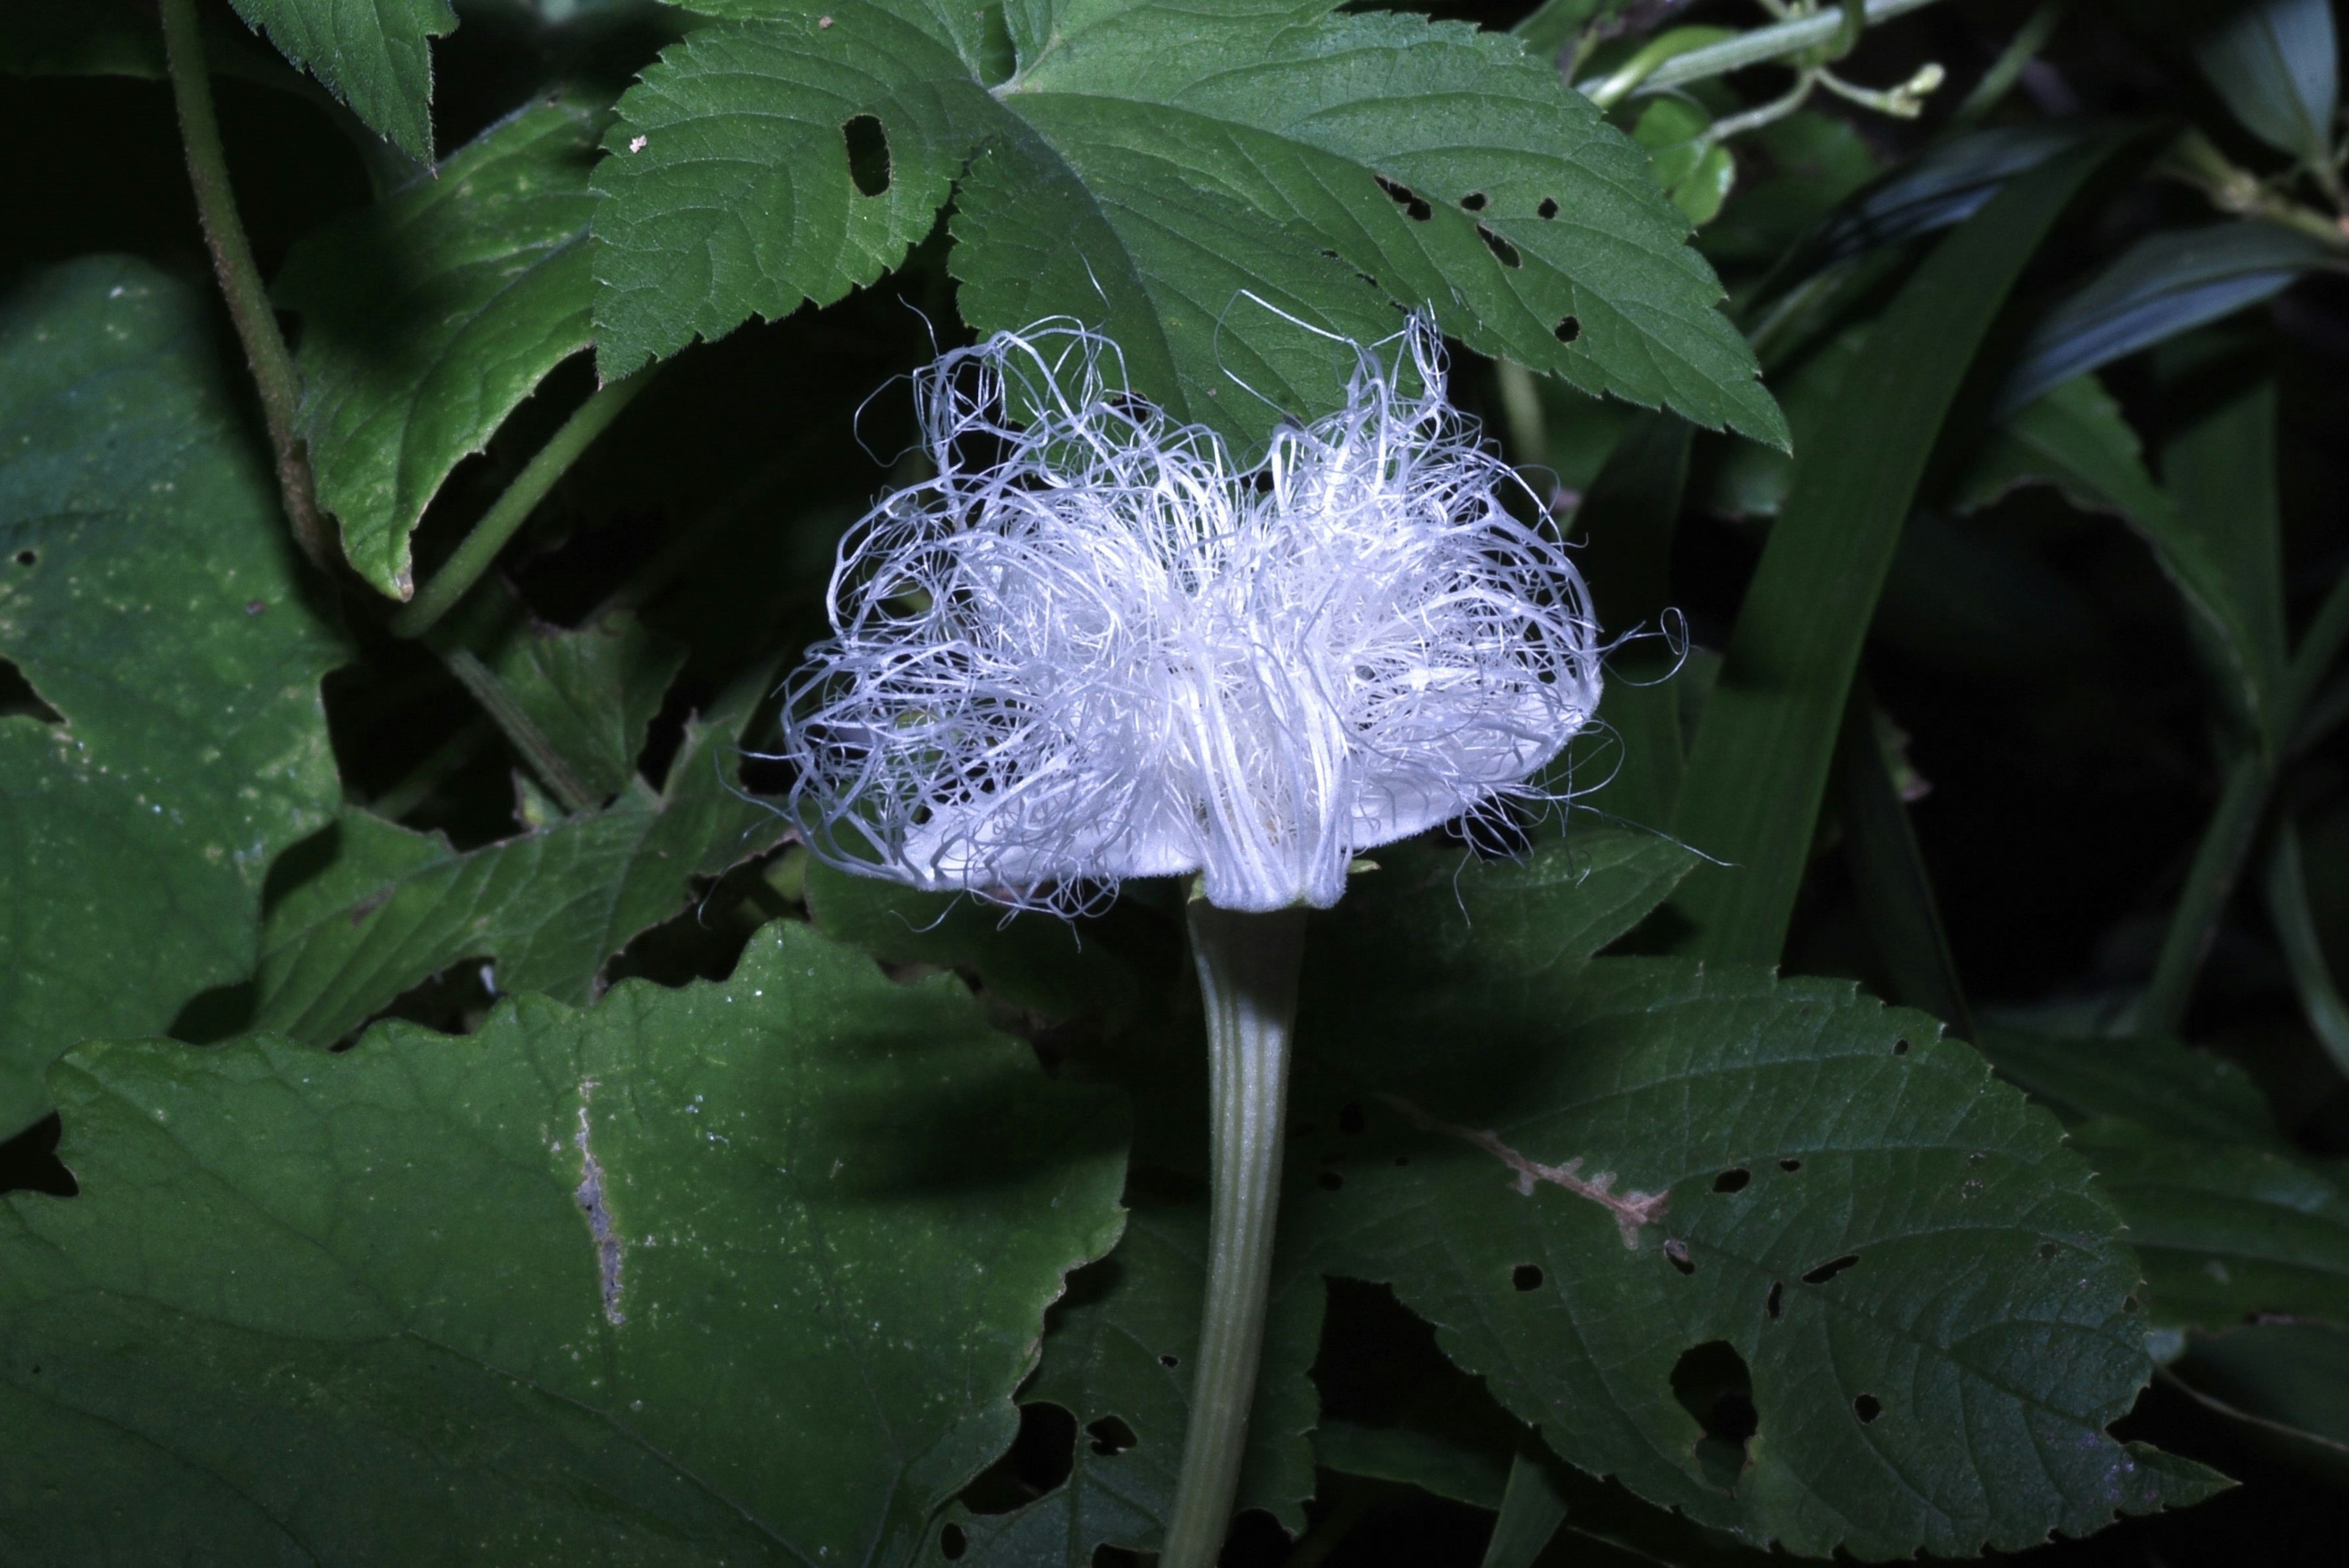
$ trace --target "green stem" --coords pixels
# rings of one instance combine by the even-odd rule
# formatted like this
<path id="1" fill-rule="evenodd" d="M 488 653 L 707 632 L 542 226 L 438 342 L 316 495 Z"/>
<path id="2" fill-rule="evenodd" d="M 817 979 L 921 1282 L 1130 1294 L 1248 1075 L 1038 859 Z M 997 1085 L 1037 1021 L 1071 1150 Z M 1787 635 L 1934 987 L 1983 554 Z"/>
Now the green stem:
<path id="1" fill-rule="evenodd" d="M 1992 66 L 1988 68 L 1954 114 L 1943 136 L 1971 128 L 2005 99 L 2030 63 L 2043 51 L 2068 12 L 2070 0 L 2045 0 L 2015 34 Z"/>
<path id="2" fill-rule="evenodd" d="M 2230 767 L 2220 800 L 2197 851 L 2135 1023 L 2139 1033 L 2175 1034 L 2182 1023 L 2199 970 L 2256 836 L 2273 779 L 2270 759 L 2257 748 L 2246 748 Z"/>
<path id="3" fill-rule="evenodd" d="M 2285 813 L 2276 826 L 2263 888 L 2273 929 L 2283 950 L 2311 1028 L 2340 1073 L 2349 1077 L 2349 1008 L 2333 977 L 2310 910 L 2298 827 Z"/>
<path id="4" fill-rule="evenodd" d="M 448 668 L 522 754 L 528 764 L 568 813 L 578 815 L 593 810 L 600 804 L 492 670 L 469 650 L 458 649 L 444 655 Z"/>
<path id="5" fill-rule="evenodd" d="M 1645 91 L 1657 92 L 1778 60 L 1834 43 L 1847 23 L 1839 5 L 1748 32 L 1720 43 L 1673 56 L 1647 74 L 1641 85 Z M 1865 21 L 1870 26 L 1931 4 L 1936 0 L 1867 0 Z"/>
<path id="6" fill-rule="evenodd" d="M 1189 905 L 1189 928 L 1206 1013 L 1211 1071 L 1212 1177 L 1207 1279 L 1185 1446 L 1159 1568 L 1211 1568 L 1218 1558 L 1234 1506 L 1260 1356 L 1271 1272 L 1291 1034 L 1305 924 L 1302 909 L 1257 914 L 1223 910 L 1195 898 Z"/>
<path id="7" fill-rule="evenodd" d="M 412 602 L 391 618 L 391 630 L 404 638 L 419 637 L 434 626 L 479 580 L 536 506 L 588 447 L 648 383 L 651 372 L 644 371 L 601 387 L 586 400 L 525 466 Z"/>
<path id="8" fill-rule="evenodd" d="M 238 213 L 221 136 L 193 0 L 160 0 L 167 61 L 197 209 L 220 286 L 259 393 L 287 519 L 300 549 L 320 570 L 331 570 L 338 555 L 333 535 L 316 505 L 311 466 L 298 424 L 300 383 Z"/>

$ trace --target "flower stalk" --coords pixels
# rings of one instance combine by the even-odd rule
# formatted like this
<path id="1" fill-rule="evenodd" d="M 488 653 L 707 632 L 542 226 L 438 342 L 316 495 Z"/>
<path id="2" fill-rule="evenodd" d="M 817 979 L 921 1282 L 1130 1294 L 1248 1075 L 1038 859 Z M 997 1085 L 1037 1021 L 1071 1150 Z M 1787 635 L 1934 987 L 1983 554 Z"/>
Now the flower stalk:
<path id="1" fill-rule="evenodd" d="M 1160 1568 L 1212 1568 L 1220 1552 L 1236 1501 L 1267 1315 L 1280 1182 L 1287 1091 L 1305 919 L 1302 907 L 1257 914 L 1222 909 L 1195 896 L 1189 904 L 1189 929 L 1206 1019 L 1211 1073 L 1212 1199 L 1206 1293 L 1183 1456 Z"/>

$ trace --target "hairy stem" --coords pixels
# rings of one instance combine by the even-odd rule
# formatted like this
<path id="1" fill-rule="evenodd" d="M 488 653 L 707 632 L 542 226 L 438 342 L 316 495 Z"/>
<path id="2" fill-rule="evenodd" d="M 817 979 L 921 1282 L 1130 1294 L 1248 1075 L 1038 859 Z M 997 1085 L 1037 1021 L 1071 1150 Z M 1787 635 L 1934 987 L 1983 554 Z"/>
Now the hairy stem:
<path id="1" fill-rule="evenodd" d="M 391 629 L 398 636 L 414 639 L 431 628 L 478 581 L 536 506 L 588 447 L 648 383 L 652 373 L 648 369 L 602 387 L 586 400 L 523 468 L 426 587 L 391 619 Z"/>
<path id="2" fill-rule="evenodd" d="M 193 0 L 159 0 L 166 55 L 196 205 L 218 280 L 258 390 L 287 519 L 300 549 L 321 570 L 330 570 L 339 556 L 333 535 L 317 507 L 308 455 L 298 428 L 300 379 L 281 332 L 238 213 L 220 131 Z"/>
<path id="3" fill-rule="evenodd" d="M 1184 1451 L 1159 1568 L 1212 1568 L 1220 1552 L 1235 1501 L 1260 1357 L 1278 1210 L 1288 1062 L 1305 920 L 1302 909 L 1252 914 L 1220 909 L 1196 898 L 1189 905 L 1189 927 L 1206 1019 L 1211 1068 L 1212 1187 L 1207 1282 Z"/>

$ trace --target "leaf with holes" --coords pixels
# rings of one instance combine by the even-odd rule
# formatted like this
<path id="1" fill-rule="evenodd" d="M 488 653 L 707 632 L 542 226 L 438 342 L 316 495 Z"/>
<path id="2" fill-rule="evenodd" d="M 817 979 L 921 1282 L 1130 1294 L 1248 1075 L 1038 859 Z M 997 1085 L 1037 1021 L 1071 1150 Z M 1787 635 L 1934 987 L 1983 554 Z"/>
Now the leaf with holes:
<path id="1" fill-rule="evenodd" d="M 1176 412 L 1253 442 L 1287 410 L 1330 406 L 1348 363 L 1316 329 L 1370 342 L 1396 330 L 1396 303 L 1433 302 L 1448 332 L 1582 387 L 1783 444 L 1785 431 L 1744 342 L 1717 311 L 1720 285 L 1685 241 L 1687 223 L 1647 178 L 1644 155 L 1513 38 L 1416 17 L 1257 0 L 1206 12 L 1153 0 L 964 11 L 903 0 L 711 0 L 698 8 L 745 20 L 709 26 L 669 49 L 623 99 L 596 181 L 597 353 L 607 378 L 759 317 L 830 302 L 877 278 L 930 229 L 950 192 L 961 312 L 984 331 L 1071 313 L 1120 342 L 1135 388 Z"/>
<path id="2" fill-rule="evenodd" d="M 342 814 L 331 842 L 316 846 L 326 863 L 277 898 L 267 918 L 252 1025 L 322 1045 L 343 1038 L 411 987 L 463 960 L 489 960 L 500 990 L 540 992 L 573 1002 L 589 999 L 605 961 L 639 933 L 687 907 L 696 879 L 711 877 L 781 841 L 785 824 L 773 809 L 738 794 L 729 777 L 744 711 L 760 692 L 754 680 L 691 725 L 659 798 L 629 790 L 605 810 L 461 854 L 439 835 L 412 832 L 354 808 Z"/>
<path id="3" fill-rule="evenodd" d="M 298 582 L 268 468 L 243 423 L 243 392 L 225 376 L 204 295 L 135 261 L 104 258 L 32 274 L 0 307 L 0 650 L 29 685 L 0 714 L 0 1137 L 41 1109 L 23 1075 L 80 1039 L 162 1030 L 196 992 L 249 973 L 259 946 L 263 882 L 274 854 L 325 824 L 339 795 L 318 682 L 346 654 L 340 638 Z"/>
<path id="4" fill-rule="evenodd" d="M 1206 1214 L 1204 1190 L 1153 1173 L 1129 1189 L 1127 1230 L 1111 1257 L 1071 1278 L 1067 1296 L 1051 1312 L 1040 1371 L 1020 1392 L 1021 1404 L 1053 1406 L 1073 1418 L 1073 1448 L 1067 1479 L 1043 1496 L 1008 1513 L 983 1513 L 958 1503 L 936 1529 L 925 1563 L 959 1560 L 968 1568 L 1035 1568 L 1047 1563 L 1088 1564 L 1102 1545 L 1144 1552 L 1158 1550 L 1183 1447 L 1205 1278 Z M 1304 1503 L 1315 1493 L 1314 1454 L 1308 1439 L 1319 1405 L 1309 1374 L 1319 1335 L 1324 1290 L 1318 1272 L 1290 1268 L 1275 1281 L 1266 1334 L 1267 1370 L 1257 1388 L 1237 1507 L 1265 1510 L 1294 1536 L 1305 1527 Z"/>
<path id="5" fill-rule="evenodd" d="M 413 591 L 409 539 L 426 507 L 463 457 L 483 451 L 493 432 L 559 363 L 588 346 L 592 289 L 586 244 L 591 205 L 586 185 L 596 132 L 607 116 L 594 105 L 568 99 L 530 106 L 484 131 L 440 167 L 378 202 L 309 236 L 295 248 L 273 288 L 276 301 L 302 317 L 303 415 L 322 505 L 337 518 L 351 564 L 381 592 L 404 599 Z"/>
<path id="6" fill-rule="evenodd" d="M 429 39 L 453 31 L 458 20 L 449 0 L 230 0 L 250 27 L 263 32 L 292 63 L 308 70 L 370 127 L 411 158 L 429 163 L 434 154 L 430 110 L 432 82 Z"/>
<path id="7" fill-rule="evenodd" d="M 1383 1282 L 1438 1328 L 1440 1345 L 1571 1463 L 1705 1524 L 1802 1553 L 1882 1557 L 2012 1550 L 2210 1492 L 2210 1472 L 2106 1435 L 2150 1376 L 2134 1262 L 2116 1215 L 2056 1126 L 1923 1015 L 1888 1010 L 1843 984 L 1679 961 L 1600 959 L 1578 973 L 1429 989 L 1304 1026 L 1296 1115 L 1339 1132 L 1298 1141 L 1344 1178 L 1340 1188 L 1294 1195 L 1284 1232 L 1329 1272 Z"/>
<path id="8" fill-rule="evenodd" d="M 785 923 L 755 936 L 732 978 L 674 992 L 630 981 L 585 1013 L 535 997 L 503 1003 L 471 1039 L 387 1024 L 339 1056 L 259 1036 L 204 1053 L 157 1041 L 87 1045 L 51 1072 L 78 1198 L 15 1194 L 0 1208 L 0 1403 L 15 1452 L 0 1486 L 0 1553 L 15 1563 L 87 1561 L 94 1542 L 121 1559 L 502 1565 L 526 1561 L 878 1564 L 909 1560 L 933 1511 L 1011 1439 L 1014 1387 L 1033 1364 L 1043 1311 L 1071 1271 L 1116 1238 L 1124 1135 L 1115 1095 L 1049 1081 L 1026 1046 L 989 1032 L 951 978 L 898 986 L 860 954 Z"/>

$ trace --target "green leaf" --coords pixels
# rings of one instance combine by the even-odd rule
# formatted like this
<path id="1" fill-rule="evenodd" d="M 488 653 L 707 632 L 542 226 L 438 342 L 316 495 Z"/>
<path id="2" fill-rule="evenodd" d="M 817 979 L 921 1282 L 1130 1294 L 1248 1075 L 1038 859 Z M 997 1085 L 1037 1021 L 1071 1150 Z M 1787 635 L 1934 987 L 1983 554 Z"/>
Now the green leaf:
<path id="1" fill-rule="evenodd" d="M 1090 940 L 1085 928 L 1053 915 L 1009 912 L 968 896 L 926 893 L 885 880 L 854 876 L 812 860 L 807 867 L 805 890 L 810 919 L 826 936 L 854 943 L 886 962 L 935 964 L 974 971 L 993 994 L 1056 1022 L 1095 1012 L 1112 1026 L 1131 1020 L 1138 1003 L 1139 983 L 1131 965 L 1104 941 Z"/>
<path id="2" fill-rule="evenodd" d="M 418 161 L 429 162 L 434 154 L 430 111 L 432 78 L 429 39 L 453 31 L 458 20 L 448 0 L 230 0 L 240 16 L 252 27 L 263 32 L 293 64 L 309 71 L 375 130 Z"/>
<path id="3" fill-rule="evenodd" d="M 2003 1079 L 2019 1086 L 2070 1124 L 2099 1117 L 2120 1117 L 2165 1134 L 2203 1141 L 2282 1146 L 2282 1140 L 2265 1097 L 2241 1068 L 2226 1059 L 2163 1037 L 2054 1036 L 2005 1026 L 1984 1030 L 1978 1044 Z"/>
<path id="4" fill-rule="evenodd" d="M 2113 1517 L 2207 1496 L 2217 1477 L 2106 1436 L 2149 1376 L 2142 1323 L 2127 1297 L 2138 1276 L 2115 1214 L 2051 1117 L 1991 1078 L 1980 1057 L 1917 1014 L 1888 1010 L 1841 984 L 1671 961 L 1604 959 L 1575 976 L 1429 990 L 1311 1024 L 1300 1039 L 1298 1116 L 1330 1131 L 1298 1139 L 1298 1162 L 1327 1161 L 1343 1186 L 1298 1194 L 1282 1232 L 1329 1272 L 1383 1282 L 1438 1329 L 1439 1344 L 1569 1462 L 1703 1523 L 1802 1554 L 1963 1555 L 2096 1530 Z M 1759 1417 L 1748 1441 L 1723 1419 L 1742 1396 Z M 1361 1119 L 1328 1116 L 1342 1097 Z"/>
<path id="5" fill-rule="evenodd" d="M 951 1560 L 935 1546 L 924 1562 L 957 1561 L 967 1568 L 1087 1568 L 1100 1545 L 1154 1552 L 1161 1542 L 1182 1452 L 1205 1282 L 1206 1214 L 1204 1191 L 1139 1178 L 1131 1189 L 1125 1234 L 1110 1258 L 1071 1278 L 1068 1293 L 1051 1313 L 1040 1367 L 1020 1394 L 1020 1403 L 1056 1405 L 1075 1418 L 1076 1440 L 1071 1473 L 1061 1486 L 1009 1513 L 988 1515 L 957 1505 L 932 1537 L 941 1547 L 946 1525 L 962 1533 L 965 1552 Z M 1309 1372 L 1320 1332 L 1325 1287 L 1318 1272 L 1290 1268 L 1276 1280 L 1266 1333 L 1266 1370 L 1257 1388 L 1237 1507 L 1268 1511 L 1292 1535 L 1305 1526 L 1304 1503 L 1315 1493 L 1314 1452 L 1307 1439 L 1319 1407 Z"/>
<path id="6" fill-rule="evenodd" d="M 1577 385 L 1783 443 L 1785 432 L 1743 341 L 1716 311 L 1720 286 L 1684 241 L 1687 224 L 1647 180 L 1642 154 L 1512 38 L 1421 18 L 1254 0 L 1209 14 L 1149 0 L 1011 7 L 1006 55 L 971 14 L 904 0 L 748 1 L 711 8 L 760 20 L 703 28 L 667 52 L 624 99 L 595 182 L 598 363 L 610 378 L 758 315 L 773 317 L 875 280 L 928 230 L 951 189 L 961 313 L 983 331 L 1071 313 L 1116 338 L 1135 387 L 1175 412 L 1255 441 L 1288 409 L 1326 407 L 1351 364 L 1326 340 L 1242 297 L 1249 292 L 1314 327 L 1368 342 L 1395 330 L 1394 303 L 1435 302 L 1449 332 Z"/>
<path id="7" fill-rule="evenodd" d="M 28 680 L 35 701 L 0 716 L 0 1137 L 39 1110 L 22 1076 L 82 1038 L 162 1031 L 198 991 L 249 974 L 258 950 L 264 879 L 273 855 L 326 823 L 339 795 L 318 681 L 345 657 L 345 644 L 296 573 L 271 474 L 243 423 L 244 390 L 226 380 L 205 296 L 135 260 L 105 257 L 31 274 L 0 306 L 0 651 Z"/>
<path id="8" fill-rule="evenodd" d="M 2339 1168 L 2321 1166 L 2272 1144 L 2226 1146 L 2183 1139 L 2114 1119 L 2097 1119 L 2075 1127 L 2071 1137 L 2129 1223 L 2129 1239 L 2146 1268 L 2146 1297 L 2154 1322 L 2166 1326 L 2225 1327 L 2264 1314 L 2324 1319 L 2349 1325 L 2349 1190 Z"/>
<path id="9" fill-rule="evenodd" d="M 1677 836 L 1728 864 L 1695 871 L 1678 902 L 1697 929 L 1689 950 L 1713 958 L 1775 961 L 1804 871 L 1850 681 L 1908 512 L 1957 392 L 2007 294 L 2077 189 L 2119 144 L 2109 136 L 2058 155 L 2014 182 L 1932 254 L 1877 325 L 1834 403 L 1837 441 L 1806 448 L 1733 630 L 1721 680 L 1693 742 L 1673 825 Z"/>
<path id="10" fill-rule="evenodd" d="M 1633 140 L 1652 153 L 1651 174 L 1694 225 L 1701 228 L 1718 216 L 1736 181 L 1736 163 L 1729 150 L 1708 138 L 1712 118 L 1688 100 L 1658 97 L 1644 109 L 1632 131 Z"/>
<path id="11" fill-rule="evenodd" d="M 2329 160 L 2333 120 L 2339 102 L 2338 50 L 2330 0 L 2251 0 L 2229 12 L 2194 41 L 2197 63 L 2242 125 L 2271 146 L 2312 164 Z"/>
<path id="12" fill-rule="evenodd" d="M 2238 715 L 2270 749 L 2283 745 L 2293 716 L 2282 711 L 2288 656 L 2283 581 L 2282 505 L 2277 477 L 2277 389 L 2271 380 L 2226 400 L 2171 440 L 2163 453 L 2163 476 L 2175 503 L 2170 549 L 2197 587 L 2189 601 L 2208 599 L 2222 628 L 2214 639 L 2200 620 L 2190 622 L 2206 648 L 2209 661 L 2229 696 L 2248 707 Z"/>
<path id="13" fill-rule="evenodd" d="M 1655 909 L 1696 862 L 1692 851 L 1651 831 L 1574 825 L 1562 839 L 1538 845 L 1518 859 L 1485 860 L 1461 847 L 1404 843 L 1375 851 L 1379 871 L 1352 878 L 1340 918 L 1316 923 L 1307 963 L 1309 996 L 1324 984 L 1330 1002 L 1367 994 L 1413 993 L 1438 982 L 1475 985 L 1573 971 Z"/>
<path id="14" fill-rule="evenodd" d="M 516 627 L 489 650 L 484 660 L 513 700 L 595 799 L 606 800 L 635 782 L 649 727 L 686 656 L 686 649 L 647 630 L 631 614 L 616 612 L 573 629 L 528 623 Z"/>
<path id="15" fill-rule="evenodd" d="M 426 507 L 460 460 L 485 449 L 492 433 L 560 362 L 589 345 L 592 291 L 586 241 L 592 204 L 585 186 L 602 111 L 584 102 L 537 102 L 486 130 L 440 166 L 378 202 L 304 239 L 274 285 L 274 298 L 304 318 L 298 359 L 305 381 L 303 414 L 322 504 L 337 517 L 351 563 L 378 590 L 404 599 L 413 592 L 410 537 Z"/>
<path id="16" fill-rule="evenodd" d="M 2252 1425 L 2259 1435 L 2278 1439 L 2295 1459 L 2315 1459 L 2334 1479 L 2349 1473 L 2349 1334 L 2324 1325 L 2276 1324 L 2250 1326 L 2224 1334 L 2190 1336 L 2185 1355 L 2168 1368 L 2198 1398 Z"/>
<path id="17" fill-rule="evenodd" d="M 1123 1116 L 1112 1094 L 1050 1082 L 1026 1046 L 988 1032 L 956 981 L 895 985 L 862 956 L 786 924 L 755 937 L 732 979 L 672 992 L 630 981 L 586 1013 L 534 997 L 502 1003 L 477 1036 L 452 1040 L 391 1024 L 338 1057 L 262 1036 L 202 1053 L 160 1041 L 86 1045 L 51 1073 L 79 1197 L 10 1196 L 0 1226 L 0 1403 L 15 1449 L 0 1488 L 0 1541 L 12 1562 L 86 1562 L 95 1542 L 120 1559 L 504 1565 L 526 1561 L 884 1564 L 911 1560 L 929 1516 L 1013 1437 L 1012 1389 L 1033 1363 L 1042 1312 L 1069 1270 L 1103 1251 L 1118 1232 Z"/>
<path id="18" fill-rule="evenodd" d="M 463 960 L 492 960 L 499 990 L 541 992 L 565 1001 L 587 1001 L 604 962 L 638 933 L 686 908 L 697 877 L 710 877 L 779 842 L 787 829 L 778 813 L 730 787 L 738 732 L 759 691 L 749 689 L 691 725 L 660 797 L 630 788 L 605 811 L 460 854 L 440 835 L 418 834 L 352 808 L 340 816 L 328 863 L 279 898 L 269 911 L 253 1025 L 319 1045 L 338 1041 L 417 983 Z"/>
<path id="19" fill-rule="evenodd" d="M 2034 328 L 1999 400 L 2002 414 L 2021 409 L 2064 382 L 2271 297 L 2310 271 L 2341 266 L 2342 254 L 2313 235 L 2268 222 L 2242 222 L 2155 234 L 2140 241 L 2078 290 L 2054 306 Z"/>

